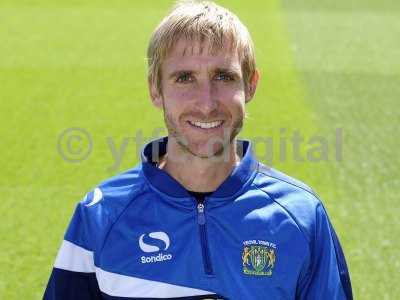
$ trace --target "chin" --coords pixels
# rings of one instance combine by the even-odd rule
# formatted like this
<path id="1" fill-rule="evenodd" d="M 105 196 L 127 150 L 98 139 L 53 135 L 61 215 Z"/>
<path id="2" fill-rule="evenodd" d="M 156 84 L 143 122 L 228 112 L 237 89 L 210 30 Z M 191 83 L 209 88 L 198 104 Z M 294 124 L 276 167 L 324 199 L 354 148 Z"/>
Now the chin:
<path id="1" fill-rule="evenodd" d="M 228 146 L 228 145 L 220 143 L 215 143 L 212 145 L 209 144 L 209 141 L 204 141 L 203 143 L 195 142 L 189 142 L 189 144 L 184 146 L 186 150 L 192 154 L 193 155 L 200 158 L 208 158 L 217 157 L 221 156 L 224 152 L 224 151 Z"/>

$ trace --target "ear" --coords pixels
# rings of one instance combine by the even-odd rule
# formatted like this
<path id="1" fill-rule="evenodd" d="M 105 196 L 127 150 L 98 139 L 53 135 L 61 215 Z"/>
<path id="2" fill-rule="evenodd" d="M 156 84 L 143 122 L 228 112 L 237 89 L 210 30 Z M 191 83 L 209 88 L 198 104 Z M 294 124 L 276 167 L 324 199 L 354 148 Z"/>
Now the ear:
<path id="1" fill-rule="evenodd" d="M 247 87 L 246 93 L 246 97 L 245 101 L 246 103 L 251 101 L 255 94 L 260 76 L 260 74 L 259 70 L 256 69 L 250 79 L 250 81 Z"/>
<path id="2" fill-rule="evenodd" d="M 158 90 L 153 80 L 149 79 L 148 81 L 149 91 L 151 99 L 152 102 L 154 106 L 158 108 L 162 108 L 163 107 L 162 96 L 160 92 Z"/>

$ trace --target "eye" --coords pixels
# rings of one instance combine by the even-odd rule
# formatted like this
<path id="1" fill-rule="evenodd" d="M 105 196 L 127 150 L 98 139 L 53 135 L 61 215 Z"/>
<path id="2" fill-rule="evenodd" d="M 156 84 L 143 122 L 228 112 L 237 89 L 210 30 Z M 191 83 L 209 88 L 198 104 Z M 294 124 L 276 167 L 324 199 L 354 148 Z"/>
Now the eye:
<path id="1" fill-rule="evenodd" d="M 181 83 L 188 83 L 193 81 L 193 78 L 191 74 L 187 72 L 179 74 L 176 80 L 176 82 Z"/>
<path id="2" fill-rule="evenodd" d="M 217 74 L 215 78 L 216 80 L 227 81 L 233 81 L 234 79 L 234 77 L 228 73 L 224 72 L 221 72 Z"/>

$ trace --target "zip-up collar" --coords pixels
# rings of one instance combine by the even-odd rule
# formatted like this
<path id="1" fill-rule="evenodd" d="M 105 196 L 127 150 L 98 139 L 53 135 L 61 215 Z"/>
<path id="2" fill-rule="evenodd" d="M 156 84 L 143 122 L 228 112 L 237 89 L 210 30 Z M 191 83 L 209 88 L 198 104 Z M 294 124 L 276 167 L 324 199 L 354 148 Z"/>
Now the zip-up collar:
<path id="1" fill-rule="evenodd" d="M 161 192 L 173 197 L 185 198 L 190 196 L 186 189 L 177 181 L 165 171 L 156 167 L 157 160 L 165 154 L 167 150 L 168 137 L 164 137 L 152 141 L 146 144 L 141 154 L 142 166 L 143 173 L 152 186 Z M 233 196 L 253 178 L 257 169 L 258 163 L 252 150 L 251 143 L 246 140 L 237 140 L 237 151 L 243 154 L 241 161 L 233 170 L 230 174 L 211 196 L 211 197 L 222 198 Z"/>

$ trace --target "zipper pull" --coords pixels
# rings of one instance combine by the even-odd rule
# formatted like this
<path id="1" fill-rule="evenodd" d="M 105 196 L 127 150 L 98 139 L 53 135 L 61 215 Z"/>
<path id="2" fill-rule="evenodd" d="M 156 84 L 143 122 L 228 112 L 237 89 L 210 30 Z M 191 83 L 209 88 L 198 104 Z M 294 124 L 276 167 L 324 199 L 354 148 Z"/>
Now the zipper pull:
<path id="1" fill-rule="evenodd" d="M 204 204 L 202 203 L 198 203 L 197 207 L 198 217 L 198 224 L 200 225 L 204 225 L 206 221 L 205 219 L 204 208 Z"/>

